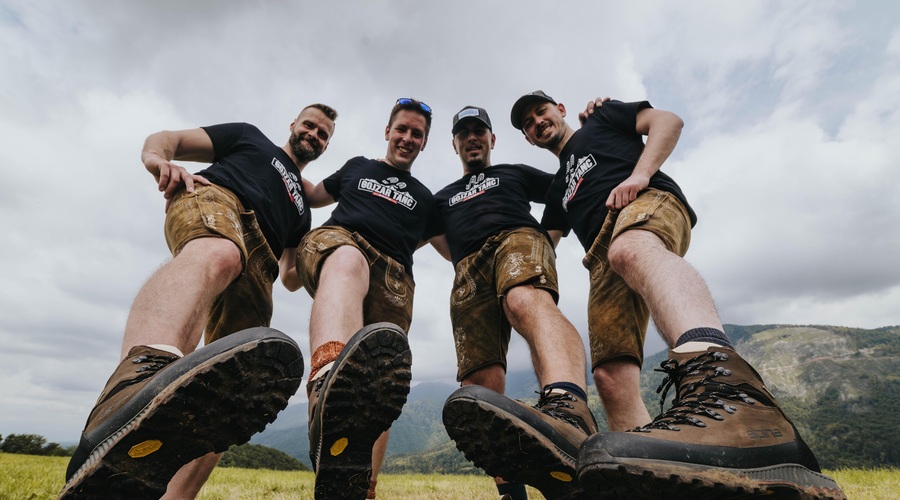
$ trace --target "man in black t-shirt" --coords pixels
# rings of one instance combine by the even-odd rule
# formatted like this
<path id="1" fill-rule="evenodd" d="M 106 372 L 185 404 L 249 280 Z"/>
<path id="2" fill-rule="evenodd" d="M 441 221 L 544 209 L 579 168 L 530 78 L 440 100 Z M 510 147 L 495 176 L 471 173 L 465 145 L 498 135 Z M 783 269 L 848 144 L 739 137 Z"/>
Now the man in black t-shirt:
<path id="1" fill-rule="evenodd" d="M 338 202 L 328 222 L 304 236 L 297 254 L 296 273 L 290 273 L 294 288 L 302 285 L 314 299 L 310 321 L 311 367 L 307 390 L 310 400 L 310 455 L 316 474 L 315 498 L 368 498 L 374 498 L 376 481 L 387 443 L 387 430 L 400 413 L 409 390 L 411 355 L 406 337 L 412 318 L 414 286 L 412 268 L 414 250 L 437 233 L 433 194 L 409 172 L 413 163 L 426 144 L 431 122 L 431 108 L 419 101 L 403 97 L 394 105 L 384 134 L 389 148 L 383 161 L 354 157 L 339 170 L 308 191 L 310 202 L 316 207 Z"/>
<path id="2" fill-rule="evenodd" d="M 543 203 L 553 175 L 526 165 L 514 164 L 491 165 L 490 155 L 496 140 L 487 111 L 469 105 L 453 116 L 453 147 L 462 162 L 464 176 L 434 194 L 446 241 L 456 274 L 451 295 L 451 320 L 458 361 L 457 378 L 463 387 L 449 397 L 443 411 L 445 428 L 467 457 L 497 479 L 499 493 L 517 500 L 527 498 L 523 482 L 533 485 L 549 499 L 577 494 L 577 482 L 566 481 L 562 475 L 575 476 L 575 458 L 581 442 L 598 429 L 587 403 L 584 348 L 579 334 L 557 307 L 558 288 L 554 250 L 549 235 L 531 214 L 531 202 Z M 504 397 L 506 357 L 512 327 L 522 335 L 529 345 L 537 378 L 542 388 L 538 403 L 532 407 Z M 558 445 L 549 452 L 543 444 L 546 437 Z"/>
<path id="3" fill-rule="evenodd" d="M 293 339 L 268 327 L 272 314 L 272 287 L 280 268 L 293 262 L 300 239 L 311 228 L 310 210 L 301 178 L 302 169 L 324 152 L 334 131 L 335 111 L 326 105 L 316 104 L 305 107 L 291 124 L 289 141 L 281 148 L 270 141 L 255 127 L 241 122 L 180 131 L 163 131 L 147 137 L 141 159 L 166 199 L 165 236 L 174 257 L 153 274 L 134 299 L 125 328 L 121 362 L 104 389 L 91 414 L 70 464 L 62 497 L 150 497 L 194 498 L 221 455 L 230 445 L 243 443 L 271 422 L 300 385 L 303 369 L 302 354 Z M 212 162 L 206 169 L 193 175 L 172 160 Z M 195 350 L 205 330 L 205 347 Z"/>
<path id="4" fill-rule="evenodd" d="M 589 324 L 593 374 L 612 432 L 594 435 L 583 443 L 578 460 L 579 481 L 590 497 L 641 493 L 655 499 L 677 490 L 701 496 L 755 495 L 784 489 L 812 496 L 843 497 L 837 484 L 821 474 L 816 459 L 754 369 L 736 353 L 721 324 L 710 291 L 697 271 L 684 258 L 696 218 L 676 182 L 659 170 L 676 145 L 683 123 L 676 114 L 652 108 L 648 102 L 595 102 L 600 108 L 585 110 L 583 127 L 575 132 L 565 121 L 565 107 L 540 90 L 518 98 L 511 111 L 511 121 L 532 144 L 555 153 L 561 166 L 551 186 L 542 222 L 556 240 L 572 229 L 587 252 L 582 264 L 590 271 Z M 651 420 L 640 396 L 639 380 L 644 338 L 650 315 L 670 348 L 668 361 L 661 366 L 668 376 L 661 387 L 675 387 L 673 407 Z"/>

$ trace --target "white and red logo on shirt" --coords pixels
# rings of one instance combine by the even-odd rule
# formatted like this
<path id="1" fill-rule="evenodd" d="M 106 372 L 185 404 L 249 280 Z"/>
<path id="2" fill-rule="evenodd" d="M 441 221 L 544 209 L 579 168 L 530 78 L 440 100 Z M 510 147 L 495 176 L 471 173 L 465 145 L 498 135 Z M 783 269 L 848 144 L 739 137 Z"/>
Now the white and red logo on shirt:
<path id="1" fill-rule="evenodd" d="M 574 155 L 571 155 L 566 164 L 566 174 L 565 178 L 566 184 L 566 189 L 562 201 L 562 208 L 567 211 L 568 202 L 573 199 L 586 173 L 596 166 L 597 163 L 591 154 L 581 158 L 576 163 Z"/>
<path id="2" fill-rule="evenodd" d="M 282 178 L 291 200 L 295 205 L 300 215 L 304 214 L 305 207 L 303 201 L 301 183 L 297 175 L 291 172 L 288 172 L 284 165 L 276 158 L 272 158 L 272 166 L 278 171 Z"/>
<path id="3" fill-rule="evenodd" d="M 413 196 L 406 191 L 402 191 L 407 185 L 396 177 L 390 177 L 382 181 L 365 178 L 359 180 L 358 187 L 360 191 L 368 192 L 375 196 L 377 196 L 404 207 L 410 210 L 414 209 L 417 203 Z"/>
<path id="4" fill-rule="evenodd" d="M 462 191 L 449 198 L 449 206 L 453 206 L 459 203 L 467 201 L 483 194 L 488 190 L 499 186 L 500 182 L 499 178 L 489 177 L 485 177 L 484 172 L 477 175 L 472 175 L 464 191 Z"/>

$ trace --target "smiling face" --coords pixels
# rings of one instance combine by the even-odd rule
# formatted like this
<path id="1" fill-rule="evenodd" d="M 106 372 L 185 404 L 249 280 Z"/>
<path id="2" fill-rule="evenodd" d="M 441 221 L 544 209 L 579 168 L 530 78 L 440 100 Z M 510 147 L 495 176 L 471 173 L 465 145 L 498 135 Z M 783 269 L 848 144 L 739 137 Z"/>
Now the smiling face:
<path id="1" fill-rule="evenodd" d="M 298 163 L 307 163 L 316 159 L 326 150 L 334 129 L 334 121 L 329 118 L 320 110 L 316 108 L 305 108 L 291 125 L 291 135 L 289 141 L 290 150 Z"/>
<path id="2" fill-rule="evenodd" d="M 394 167 L 403 170 L 410 170 L 413 163 L 420 151 L 424 150 L 427 141 L 426 130 L 426 119 L 422 114 L 412 110 L 400 109 L 385 130 L 385 135 L 388 145 L 385 161 Z"/>
<path id="3" fill-rule="evenodd" d="M 459 156 L 463 164 L 465 173 L 470 173 L 490 166 L 490 152 L 495 144 L 496 138 L 489 128 L 479 121 L 470 119 L 465 124 L 461 123 L 453 137 L 452 143 L 455 151 Z"/>
<path id="4" fill-rule="evenodd" d="M 565 107 L 561 104 L 554 104 L 546 102 L 538 102 L 527 106 L 522 113 L 522 130 L 528 142 L 539 147 L 553 151 L 561 149 L 560 145 L 565 138 L 569 127 L 565 122 Z"/>

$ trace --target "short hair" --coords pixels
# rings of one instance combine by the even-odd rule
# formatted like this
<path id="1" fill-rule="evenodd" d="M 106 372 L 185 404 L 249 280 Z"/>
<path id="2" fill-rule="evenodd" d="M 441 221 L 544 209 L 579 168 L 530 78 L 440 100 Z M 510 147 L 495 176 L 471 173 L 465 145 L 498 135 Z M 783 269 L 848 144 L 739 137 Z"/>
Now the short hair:
<path id="1" fill-rule="evenodd" d="M 428 112 L 422 107 L 423 103 L 420 101 L 410 98 L 404 99 L 405 103 L 396 103 L 393 107 L 390 114 L 388 126 L 392 125 L 393 121 L 398 113 L 402 110 L 407 110 L 416 112 L 425 117 L 426 123 L 425 137 L 427 138 L 429 134 L 432 120 L 432 116 L 430 112 Z"/>
<path id="2" fill-rule="evenodd" d="M 301 113 L 307 109 L 314 108 L 320 110 L 328 118 L 332 121 L 336 121 L 338 114 L 335 109 L 327 105 L 319 103 L 315 103 L 307 106 L 302 109 L 300 113 Z"/>

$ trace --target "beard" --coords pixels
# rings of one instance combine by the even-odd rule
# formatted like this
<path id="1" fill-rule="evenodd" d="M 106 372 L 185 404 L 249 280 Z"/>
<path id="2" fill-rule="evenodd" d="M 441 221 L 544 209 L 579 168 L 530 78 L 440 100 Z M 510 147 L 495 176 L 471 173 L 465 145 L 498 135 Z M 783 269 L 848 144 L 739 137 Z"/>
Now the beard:
<path id="1" fill-rule="evenodd" d="M 297 134 L 292 134 L 289 141 L 290 146 L 292 151 L 299 161 L 304 162 L 309 162 L 318 158 L 323 152 L 321 148 L 315 148 L 307 142 L 304 138 Z"/>
<path id="2" fill-rule="evenodd" d="M 477 156 L 479 157 L 469 159 L 465 162 L 466 166 L 470 169 L 479 170 L 484 168 L 486 163 L 485 157 L 481 156 Z"/>

